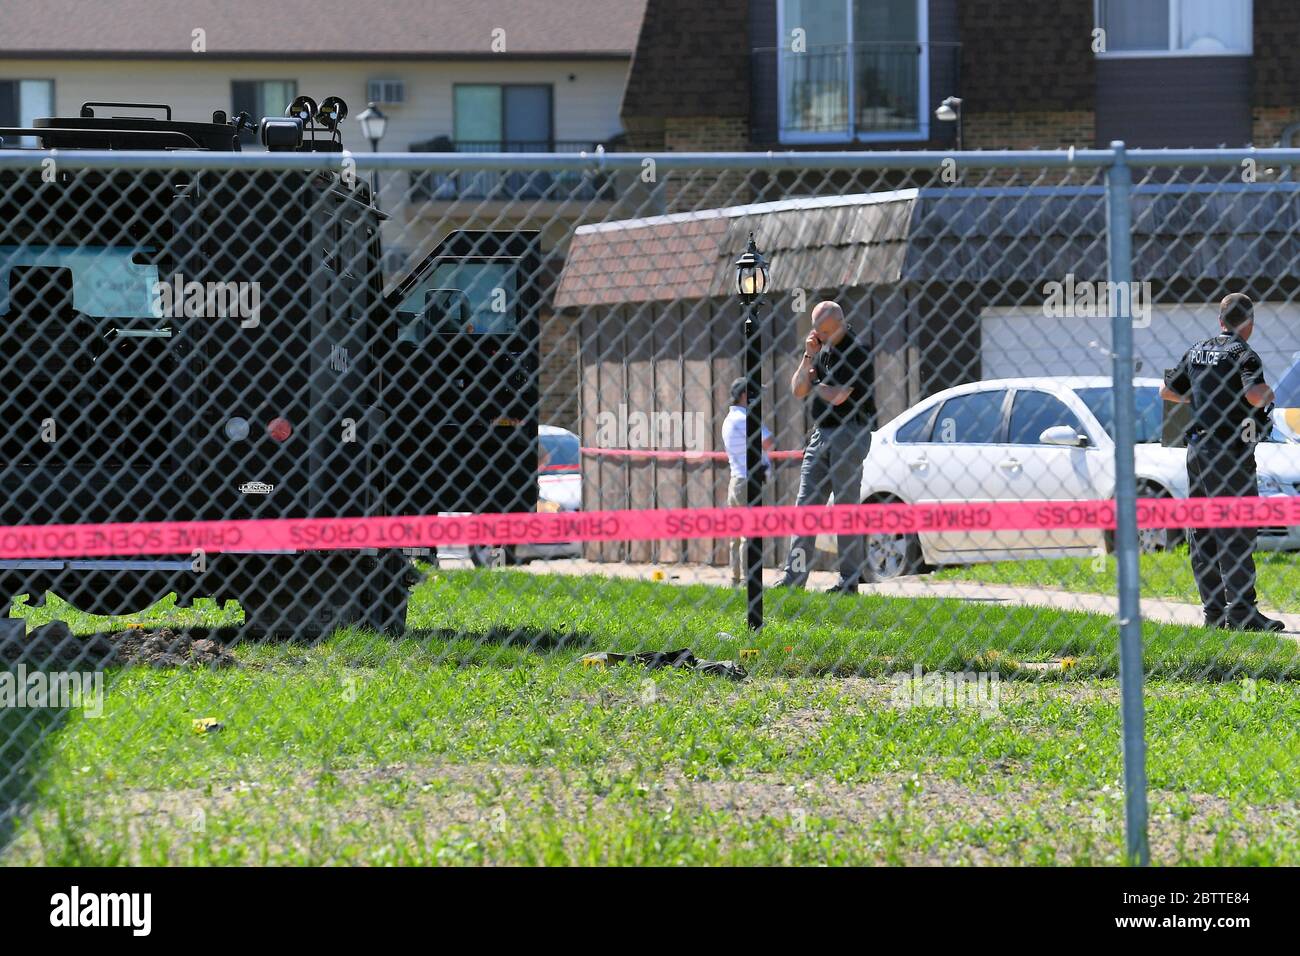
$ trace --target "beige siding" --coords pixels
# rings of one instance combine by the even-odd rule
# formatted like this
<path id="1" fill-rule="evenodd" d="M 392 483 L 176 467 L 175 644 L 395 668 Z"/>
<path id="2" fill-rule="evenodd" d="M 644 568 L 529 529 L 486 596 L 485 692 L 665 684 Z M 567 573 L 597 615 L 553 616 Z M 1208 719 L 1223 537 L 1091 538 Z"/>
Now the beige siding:
<path id="1" fill-rule="evenodd" d="M 380 148 L 404 152 L 410 143 L 452 133 L 452 85 L 458 83 L 550 83 L 554 90 L 554 130 L 556 139 L 601 141 L 620 131 L 619 106 L 627 71 L 627 61 L 441 62 L 306 61 L 274 62 L 216 60 L 197 55 L 190 61 L 0 60 L 0 79 L 54 79 L 56 113 L 75 116 L 82 102 L 94 100 L 160 102 L 171 104 L 177 119 L 208 120 L 213 109 L 231 109 L 231 80 L 296 80 L 298 90 L 320 100 L 329 95 L 343 96 L 355 116 L 364 106 L 368 79 L 399 78 L 406 83 L 406 103 L 383 109 L 390 117 L 390 128 Z M 353 119 L 345 124 L 345 145 L 354 150 L 369 149 Z"/>

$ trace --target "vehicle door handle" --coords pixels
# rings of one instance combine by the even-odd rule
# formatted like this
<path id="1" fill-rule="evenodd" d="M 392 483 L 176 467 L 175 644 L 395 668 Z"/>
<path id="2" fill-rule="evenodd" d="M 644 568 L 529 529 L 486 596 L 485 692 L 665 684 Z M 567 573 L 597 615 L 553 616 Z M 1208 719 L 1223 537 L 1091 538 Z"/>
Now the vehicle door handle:
<path id="1" fill-rule="evenodd" d="M 1019 470 L 1022 463 L 1017 459 L 1011 458 L 999 462 L 999 467 L 1008 470 Z"/>
<path id="2" fill-rule="evenodd" d="M 928 467 L 928 459 L 924 458 L 918 458 L 920 459 L 915 459 L 908 462 L 909 467 L 914 470 L 921 470 Z"/>

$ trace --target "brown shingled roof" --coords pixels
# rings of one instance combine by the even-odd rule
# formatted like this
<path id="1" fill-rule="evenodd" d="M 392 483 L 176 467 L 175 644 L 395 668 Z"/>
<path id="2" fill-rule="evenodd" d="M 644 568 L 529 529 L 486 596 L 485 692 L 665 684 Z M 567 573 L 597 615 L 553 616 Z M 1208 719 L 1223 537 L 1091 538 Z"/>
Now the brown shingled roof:
<path id="1" fill-rule="evenodd" d="M 750 231 L 771 266 L 769 291 L 833 289 L 897 284 L 1007 283 L 1060 275 L 1105 276 L 1105 245 L 1096 239 L 1105 232 L 1105 188 L 1092 185 L 1076 187 L 933 188 L 791 200 L 583 226 L 576 230 L 555 299 L 556 308 L 734 295 L 734 265 Z M 1226 281 L 1240 276 L 1240 263 L 1250 261 L 1253 281 L 1290 278 L 1300 257 L 1299 212 L 1292 197 L 1261 183 L 1207 192 L 1194 183 L 1136 187 L 1134 191 L 1134 274 L 1156 282 L 1179 281 L 1190 271 L 1203 280 Z"/>
<path id="2" fill-rule="evenodd" d="M 352 0 L 1 0 L 0 5 L 0 58 L 74 56 L 78 57 L 213 58 L 383 57 L 387 58 L 587 56 L 626 57 L 634 50 L 646 0 L 367 0 L 362 4 Z M 191 52 L 193 29 L 206 30 L 207 54 Z M 505 30 L 505 53 L 492 52 L 493 29 Z"/>
<path id="3" fill-rule="evenodd" d="M 894 193 L 798 199 L 578 227 L 570 244 L 567 261 L 554 299 L 557 308 L 658 300 L 707 298 L 732 294 L 735 278 L 734 261 L 744 251 L 750 231 L 771 266 L 769 290 L 774 292 L 797 288 L 825 288 L 898 280 L 906 251 L 915 190 Z"/>
<path id="4" fill-rule="evenodd" d="M 706 219 L 652 222 L 619 231 L 579 232 L 572 240 L 556 298 L 556 307 L 575 306 L 656 299 L 699 298 L 710 296 L 715 263 L 727 232 L 727 220 L 719 216 Z"/>

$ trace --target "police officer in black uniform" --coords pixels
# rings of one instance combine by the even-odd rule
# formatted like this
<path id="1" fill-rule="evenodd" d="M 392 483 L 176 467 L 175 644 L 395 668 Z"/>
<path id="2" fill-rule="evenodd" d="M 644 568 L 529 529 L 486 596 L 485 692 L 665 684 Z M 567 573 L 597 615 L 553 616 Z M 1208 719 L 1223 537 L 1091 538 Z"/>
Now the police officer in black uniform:
<path id="1" fill-rule="evenodd" d="M 1235 292 L 1223 298 L 1220 305 L 1220 334 L 1192 346 L 1174 369 L 1166 373 L 1162 397 L 1168 401 L 1191 404 L 1187 464 L 1191 497 L 1249 497 L 1257 495 L 1255 444 L 1267 438 L 1271 430 L 1269 413 L 1274 392 L 1265 382 L 1260 357 L 1247 343 L 1253 329 L 1253 306 L 1250 297 Z M 1248 631 L 1283 631 L 1284 623 L 1265 616 L 1256 608 L 1254 550 L 1256 532 L 1250 528 L 1191 529 L 1191 563 L 1204 608 L 1206 626 Z"/>

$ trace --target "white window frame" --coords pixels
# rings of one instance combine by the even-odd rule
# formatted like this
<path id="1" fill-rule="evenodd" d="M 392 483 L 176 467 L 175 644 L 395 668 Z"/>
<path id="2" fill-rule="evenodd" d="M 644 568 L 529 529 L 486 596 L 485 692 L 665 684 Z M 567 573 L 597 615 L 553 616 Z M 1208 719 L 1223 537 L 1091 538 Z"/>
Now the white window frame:
<path id="1" fill-rule="evenodd" d="M 1169 35 L 1166 49 L 1108 51 L 1095 54 L 1098 59 L 1128 59 L 1137 58 L 1148 59 L 1182 57 L 1242 57 L 1253 56 L 1253 0 L 1247 0 L 1250 24 L 1252 28 L 1248 35 L 1246 50 L 1218 51 L 1199 51 L 1175 49 L 1174 45 L 1178 40 L 1180 29 L 1178 0 L 1166 0 L 1169 7 Z M 1094 0 L 1094 26 L 1100 29 L 1104 29 L 1101 19 L 1101 0 Z"/>
<path id="2" fill-rule="evenodd" d="M 54 77 L 26 76 L 0 76 L 0 81 L 11 82 L 20 85 L 19 94 L 20 100 L 18 122 L 18 127 L 31 126 L 30 122 L 25 122 L 22 114 L 21 97 L 21 83 L 43 83 L 48 85 L 49 91 L 49 109 L 48 116 L 57 116 L 57 86 Z M 35 148 L 40 144 L 35 136 L 24 136 L 18 138 L 18 147 L 29 148 Z"/>
<path id="3" fill-rule="evenodd" d="M 369 77 L 367 81 L 367 94 L 369 94 L 371 84 L 379 84 L 382 95 L 378 98 L 367 95 L 367 99 L 388 106 L 403 106 L 406 101 L 406 82 L 404 78 L 398 77 Z M 392 92 L 391 86 L 401 87 L 402 93 L 402 100 L 391 99 L 387 94 Z"/>
<path id="4" fill-rule="evenodd" d="M 929 86 L 928 0 L 913 0 L 917 7 L 918 25 L 917 43 L 921 51 L 918 60 L 918 126 L 916 130 L 865 132 L 855 130 L 853 126 L 856 115 L 856 82 L 851 69 L 848 87 L 848 107 L 849 127 L 848 131 L 804 132 L 787 130 L 784 73 L 784 56 L 787 33 L 782 0 L 776 0 L 777 19 L 776 74 L 778 111 L 778 142 L 791 145 L 856 142 L 915 142 L 928 140 L 930 136 Z M 845 8 L 847 43 L 853 44 L 853 0 L 841 0 Z"/>

